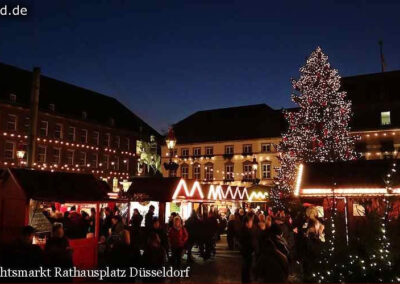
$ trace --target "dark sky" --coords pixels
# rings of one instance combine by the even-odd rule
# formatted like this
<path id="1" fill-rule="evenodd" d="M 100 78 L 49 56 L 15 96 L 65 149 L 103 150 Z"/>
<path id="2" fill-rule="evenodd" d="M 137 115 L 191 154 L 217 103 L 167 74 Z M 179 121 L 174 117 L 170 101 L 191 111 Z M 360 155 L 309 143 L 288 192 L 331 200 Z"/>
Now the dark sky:
<path id="1" fill-rule="evenodd" d="M 183 1 L 167 0 L 114 0 L 110 1 L 58 0 L 39 0 L 35 1 L 8 1 L 9 5 L 14 4 L 27 5 L 29 17 L 0 17 L 0 61 L 28 69 L 40 65 L 45 75 L 91 89 L 117 98 L 158 130 L 162 130 L 197 110 L 260 103 L 266 103 L 275 108 L 290 106 L 290 77 L 298 77 L 298 69 L 313 49 L 319 44 L 328 55 L 333 66 L 339 69 L 341 76 L 380 72 L 378 39 L 383 39 L 388 70 L 400 69 L 400 4 L 393 4 L 400 1 L 376 0 L 355 1 L 351 0 L 330 1 L 210 0 Z"/>

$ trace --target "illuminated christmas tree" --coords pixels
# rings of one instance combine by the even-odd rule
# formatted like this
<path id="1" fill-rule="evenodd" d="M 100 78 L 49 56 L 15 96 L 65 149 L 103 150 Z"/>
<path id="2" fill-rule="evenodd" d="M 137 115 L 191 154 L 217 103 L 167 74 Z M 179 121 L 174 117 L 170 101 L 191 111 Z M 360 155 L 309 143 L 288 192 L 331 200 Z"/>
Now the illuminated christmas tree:
<path id="1" fill-rule="evenodd" d="M 356 137 L 350 135 L 349 121 L 351 117 L 351 103 L 346 99 L 346 91 L 339 91 L 341 86 L 340 77 L 337 70 L 331 68 L 328 58 L 319 47 L 312 52 L 305 65 L 300 68 L 301 77 L 297 80 L 291 80 L 294 91 L 292 99 L 300 108 L 296 111 L 285 111 L 284 115 L 288 123 L 288 129 L 282 136 L 282 141 L 278 147 L 280 154 L 281 167 L 278 171 L 278 186 L 280 198 L 288 197 L 291 193 L 295 179 L 296 166 L 302 162 L 332 162 L 356 159 L 354 144 Z"/>

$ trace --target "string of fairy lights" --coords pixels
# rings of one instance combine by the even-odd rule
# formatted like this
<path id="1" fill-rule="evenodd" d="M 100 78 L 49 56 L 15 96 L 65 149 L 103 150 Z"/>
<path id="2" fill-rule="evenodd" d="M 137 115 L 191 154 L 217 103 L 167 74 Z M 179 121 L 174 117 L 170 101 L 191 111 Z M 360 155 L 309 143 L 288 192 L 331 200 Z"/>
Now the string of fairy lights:
<path id="1" fill-rule="evenodd" d="M 52 172 L 62 170 L 62 171 L 77 172 L 87 172 L 102 175 L 101 178 L 110 179 L 114 177 L 128 178 L 130 174 L 127 172 L 103 168 L 103 162 L 93 164 L 89 163 L 79 164 L 70 164 L 48 163 L 42 162 L 44 163 L 34 163 L 32 167 L 42 170 L 48 170 Z M 86 150 L 97 152 L 103 152 L 109 154 L 121 155 L 127 157 L 121 161 L 124 165 L 128 163 L 128 158 L 137 156 L 134 152 L 119 150 L 108 147 L 101 147 L 94 145 L 83 143 L 77 143 L 60 139 L 52 139 L 37 137 L 36 141 L 42 145 L 49 145 Z M 28 136 L 17 133 L 7 132 L 3 132 L 2 135 L 7 138 L 12 139 L 20 139 L 23 141 L 17 143 L 27 143 Z M 25 160 L 18 162 L 12 161 L 0 161 L 0 164 L 7 166 L 22 166 L 27 164 Z M 109 166 L 115 167 L 115 161 L 111 161 Z"/>

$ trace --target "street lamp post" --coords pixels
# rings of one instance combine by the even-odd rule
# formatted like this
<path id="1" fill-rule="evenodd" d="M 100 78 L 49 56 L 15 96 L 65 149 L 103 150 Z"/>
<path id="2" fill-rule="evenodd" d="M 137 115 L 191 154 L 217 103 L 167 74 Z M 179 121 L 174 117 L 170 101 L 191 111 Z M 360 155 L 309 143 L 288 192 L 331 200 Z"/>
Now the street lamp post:
<path id="1" fill-rule="evenodd" d="M 173 162 L 172 158 L 174 153 L 174 149 L 176 144 L 176 140 L 174 132 L 172 127 L 171 127 L 168 132 L 168 134 L 166 138 L 166 143 L 169 154 L 169 161 L 168 163 L 164 163 L 164 167 L 169 173 L 169 177 L 173 177 L 175 174 L 175 173 L 179 166 L 177 163 Z"/>
<path id="2" fill-rule="evenodd" d="M 257 184 L 259 183 L 259 179 L 257 177 L 258 163 L 255 156 L 254 155 L 252 163 L 253 177 L 253 184 Z"/>

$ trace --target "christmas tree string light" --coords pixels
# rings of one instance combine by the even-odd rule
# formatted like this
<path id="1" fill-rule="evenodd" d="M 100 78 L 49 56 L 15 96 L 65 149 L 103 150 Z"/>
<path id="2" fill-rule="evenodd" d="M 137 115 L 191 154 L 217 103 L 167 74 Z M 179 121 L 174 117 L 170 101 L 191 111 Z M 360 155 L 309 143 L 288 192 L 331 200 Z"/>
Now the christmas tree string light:
<path id="1" fill-rule="evenodd" d="M 297 111 L 284 111 L 284 116 L 288 123 L 288 130 L 282 134 L 282 140 L 278 147 L 280 166 L 277 170 L 277 186 L 271 195 L 272 199 L 285 199 L 292 194 L 296 168 L 300 162 L 328 162 L 343 161 L 355 159 L 357 155 L 354 149 L 354 144 L 358 137 L 350 135 L 349 123 L 351 116 L 351 103 L 346 98 L 347 92 L 339 91 L 341 86 L 340 77 L 337 70 L 331 68 L 328 58 L 322 51 L 320 47 L 311 53 L 304 66 L 300 68 L 300 78 L 292 81 L 293 90 L 292 101 L 300 107 Z"/>

